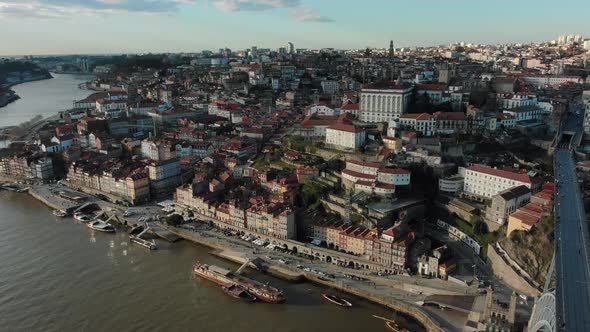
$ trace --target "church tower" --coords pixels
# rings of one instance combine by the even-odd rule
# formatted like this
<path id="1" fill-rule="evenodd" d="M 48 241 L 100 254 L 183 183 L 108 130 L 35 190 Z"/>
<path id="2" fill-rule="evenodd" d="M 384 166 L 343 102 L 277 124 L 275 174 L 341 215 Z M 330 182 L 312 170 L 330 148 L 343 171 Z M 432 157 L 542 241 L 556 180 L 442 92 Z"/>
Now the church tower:
<path id="1" fill-rule="evenodd" d="M 390 41 L 389 52 L 389 57 L 392 58 L 394 57 L 394 47 L 393 40 Z"/>

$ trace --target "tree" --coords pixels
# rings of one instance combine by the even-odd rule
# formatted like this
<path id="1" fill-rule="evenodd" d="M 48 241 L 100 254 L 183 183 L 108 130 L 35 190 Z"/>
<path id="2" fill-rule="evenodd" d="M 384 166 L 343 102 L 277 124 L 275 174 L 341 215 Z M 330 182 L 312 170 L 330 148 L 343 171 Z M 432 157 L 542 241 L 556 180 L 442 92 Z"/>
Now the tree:
<path id="1" fill-rule="evenodd" d="M 483 220 L 479 219 L 473 224 L 473 232 L 474 230 L 475 234 L 482 235 L 488 233 L 488 227 L 486 223 Z"/>
<path id="2" fill-rule="evenodd" d="M 172 214 L 166 217 L 166 223 L 169 225 L 173 226 L 177 226 L 183 223 L 184 221 L 184 219 L 181 215 L 177 214 Z"/>

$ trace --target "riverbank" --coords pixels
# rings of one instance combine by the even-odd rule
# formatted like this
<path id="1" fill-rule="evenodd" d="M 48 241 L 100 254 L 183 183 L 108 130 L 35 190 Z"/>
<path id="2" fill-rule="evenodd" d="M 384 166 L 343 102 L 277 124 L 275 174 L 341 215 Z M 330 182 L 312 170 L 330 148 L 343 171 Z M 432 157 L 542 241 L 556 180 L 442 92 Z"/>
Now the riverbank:
<path id="1" fill-rule="evenodd" d="M 54 77 L 49 73 L 46 75 L 35 76 L 23 78 L 16 82 L 12 82 L 3 84 L 0 90 L 0 109 L 15 101 L 19 100 L 21 97 L 14 92 L 11 88 L 17 85 L 30 82 L 52 79 Z"/>
<path id="2" fill-rule="evenodd" d="M 268 258 L 263 256 L 261 251 L 254 249 L 251 255 L 242 251 L 236 251 L 233 246 L 227 244 L 217 238 L 211 238 L 215 235 L 202 236 L 202 231 L 192 231 L 176 227 L 167 227 L 167 229 L 184 239 L 198 244 L 213 248 L 212 254 L 239 264 L 243 264 L 248 261 L 260 260 L 264 263 L 250 263 L 249 267 L 257 269 L 279 278 L 294 282 L 307 281 L 344 292 L 383 306 L 403 314 L 420 323 L 427 330 L 433 332 L 441 332 L 446 330 L 442 327 L 447 323 L 436 320 L 414 304 L 407 303 L 390 296 L 374 283 L 368 282 L 363 288 L 356 285 L 350 285 L 350 281 L 339 278 L 327 278 L 315 273 L 302 270 L 294 267 L 294 263 L 289 264 L 270 262 Z M 309 262 L 289 257 L 291 261 L 295 260 L 300 263 L 308 266 Z"/>
<path id="3" fill-rule="evenodd" d="M 445 320 L 430 314 L 415 303 L 421 300 L 417 293 L 438 291 L 425 285 L 413 284 L 409 286 L 392 280 L 374 277 L 365 272 L 350 270 L 352 274 L 362 276 L 364 280 L 352 280 L 342 273 L 340 268 L 329 266 L 321 262 L 314 262 L 299 257 L 281 254 L 247 244 L 238 238 L 226 237 L 205 223 L 193 223 L 189 225 L 190 229 L 166 226 L 158 223 L 159 227 L 164 227 L 169 231 L 184 239 L 213 249 L 209 253 L 213 255 L 238 264 L 242 264 L 247 261 L 251 261 L 249 266 L 280 279 L 292 282 L 300 282 L 307 281 L 344 292 L 393 310 L 409 317 L 411 321 L 418 322 L 429 331 L 460 330 L 460 327 L 454 326 Z M 28 194 L 53 209 L 66 211 L 70 212 L 85 202 L 96 203 L 110 215 L 115 214 L 115 220 L 123 225 L 139 224 L 138 218 L 148 216 L 157 218 L 159 208 L 155 206 L 147 206 L 131 217 L 122 217 L 125 208 L 99 200 L 92 196 L 80 193 L 85 198 L 84 202 L 73 202 L 56 194 L 60 189 L 76 194 L 76 192 L 60 185 L 32 185 Z M 331 275 L 318 274 L 318 271 L 327 271 Z M 310 267 L 310 271 L 302 270 L 304 266 Z"/>

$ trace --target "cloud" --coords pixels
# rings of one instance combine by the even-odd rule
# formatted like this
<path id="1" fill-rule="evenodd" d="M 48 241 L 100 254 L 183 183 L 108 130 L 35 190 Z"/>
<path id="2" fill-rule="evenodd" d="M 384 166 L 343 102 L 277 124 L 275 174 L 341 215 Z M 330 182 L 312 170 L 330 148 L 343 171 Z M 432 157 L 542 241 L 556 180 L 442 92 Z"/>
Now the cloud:
<path id="1" fill-rule="evenodd" d="M 301 0 L 207 0 L 212 3 L 214 7 L 222 11 L 226 12 L 249 11 L 261 11 L 275 9 L 288 8 L 292 8 L 300 6 Z"/>
<path id="2" fill-rule="evenodd" d="M 298 8 L 294 10 L 292 14 L 295 19 L 299 21 L 306 22 L 304 21 L 313 22 L 321 22 L 323 23 L 334 22 L 334 20 L 328 17 L 323 16 L 318 12 L 314 10 L 307 8 Z"/>
<path id="3" fill-rule="evenodd" d="M 221 11 L 226 12 L 253 11 L 261 11 L 281 9 L 291 9 L 291 14 L 297 21 L 306 22 L 333 22 L 333 19 L 323 16 L 318 12 L 309 8 L 303 7 L 301 0 L 204 0 L 210 3 L 216 8 Z"/>
<path id="4" fill-rule="evenodd" d="M 176 10 L 179 5 L 186 4 L 194 4 L 196 0 L 35 0 L 31 1 L 21 0 L 0 0 L 0 17 L 15 18 L 61 18 L 78 14 L 94 15 L 99 14 L 122 14 L 127 13 L 150 14 L 158 14 L 171 12 Z"/>

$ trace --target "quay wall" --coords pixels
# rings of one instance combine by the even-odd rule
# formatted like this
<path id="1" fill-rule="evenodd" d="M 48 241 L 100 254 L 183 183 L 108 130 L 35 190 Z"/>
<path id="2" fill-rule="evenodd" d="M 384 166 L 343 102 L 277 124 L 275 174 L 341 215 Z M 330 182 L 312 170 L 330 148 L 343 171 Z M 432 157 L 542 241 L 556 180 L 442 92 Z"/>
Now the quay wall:
<path id="1" fill-rule="evenodd" d="M 383 296 L 347 285 L 343 283 L 322 280 L 312 273 L 303 273 L 299 272 L 300 276 L 293 281 L 300 280 L 303 276 L 307 279 L 315 283 L 325 285 L 356 296 L 360 297 L 389 308 L 393 310 L 410 316 L 420 322 L 429 332 L 441 332 L 445 331 L 441 326 L 443 323 L 436 320 L 418 307 L 398 300 L 392 297 Z M 197 243 L 219 250 L 211 253 L 237 263 L 242 263 L 245 261 L 243 257 L 241 258 L 223 253 L 224 248 L 216 241 L 202 237 L 190 231 L 173 227 L 167 227 L 170 231 L 187 240 Z M 289 271 L 287 267 L 272 265 L 267 271 L 272 275 L 289 280 L 293 280 L 294 271 Z"/>

